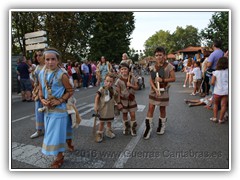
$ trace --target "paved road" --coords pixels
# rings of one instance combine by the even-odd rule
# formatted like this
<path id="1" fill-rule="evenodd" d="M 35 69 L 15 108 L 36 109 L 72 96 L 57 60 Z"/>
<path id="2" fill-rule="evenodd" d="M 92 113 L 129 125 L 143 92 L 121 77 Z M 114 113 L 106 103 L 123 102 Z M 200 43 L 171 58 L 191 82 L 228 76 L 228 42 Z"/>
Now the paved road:
<path id="1" fill-rule="evenodd" d="M 73 153 L 65 152 L 65 164 L 61 167 L 65 169 L 114 168 L 125 168 L 130 169 L 134 168 L 155 169 L 229 169 L 229 123 L 220 125 L 210 122 L 209 119 L 212 115 L 212 112 L 202 107 L 189 107 L 184 103 L 183 99 L 190 98 L 200 98 L 190 96 L 192 89 L 182 87 L 184 74 L 180 72 L 176 72 L 177 81 L 172 84 L 170 90 L 171 95 L 170 100 L 170 105 L 167 110 L 167 114 L 168 120 L 165 135 L 156 135 L 157 121 L 160 112 L 157 110 L 154 116 L 154 128 L 150 140 L 143 140 L 142 135 L 144 128 L 144 120 L 146 116 L 147 110 L 149 86 L 148 81 L 149 76 L 145 76 L 146 81 L 146 88 L 137 92 L 136 96 L 138 104 L 138 111 L 136 115 L 138 123 L 138 134 L 136 137 L 126 136 L 122 134 L 122 125 L 120 117 L 116 118 L 113 124 L 113 128 L 116 135 L 116 139 L 108 139 L 106 137 L 102 143 L 95 143 L 92 134 L 93 119 L 92 118 L 94 98 L 97 87 L 85 90 L 82 89 L 74 94 L 78 100 L 77 107 L 83 119 L 80 127 L 74 130 L 74 142 L 76 150 Z M 34 110 L 34 103 L 26 103 L 21 102 L 15 98 L 12 103 L 11 134 L 11 169 L 17 169 L 48 168 L 53 158 L 44 156 L 41 152 L 42 137 L 35 139 L 28 138 L 35 131 Z"/>

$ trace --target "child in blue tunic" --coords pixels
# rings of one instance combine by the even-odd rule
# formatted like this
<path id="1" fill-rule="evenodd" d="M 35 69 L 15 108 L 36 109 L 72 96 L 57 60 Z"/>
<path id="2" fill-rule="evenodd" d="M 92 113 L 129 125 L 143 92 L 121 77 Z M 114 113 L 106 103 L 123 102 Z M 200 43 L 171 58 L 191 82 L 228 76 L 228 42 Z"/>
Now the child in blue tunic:
<path id="1" fill-rule="evenodd" d="M 67 112 L 66 105 L 68 98 L 72 96 L 73 92 L 73 89 L 69 81 L 68 75 L 60 68 L 57 66 L 60 62 L 60 53 L 55 49 L 51 48 L 44 51 L 43 56 L 45 62 L 46 68 L 40 72 L 39 77 L 40 82 L 39 89 L 39 97 L 43 105 L 44 106 L 48 107 L 48 110 L 44 112 L 44 123 L 45 131 L 42 149 L 43 154 L 48 155 L 53 155 L 57 156 L 51 165 L 51 168 L 59 168 L 63 163 L 65 147 L 66 140 L 72 137 L 67 137 L 67 133 L 70 131 L 71 123 L 69 116 Z M 68 140 L 67 142 L 69 150 L 72 148 L 71 141 Z"/>
<path id="2" fill-rule="evenodd" d="M 35 126 L 36 128 L 36 132 L 31 135 L 30 138 L 36 138 L 43 135 L 44 125 L 44 114 L 40 112 L 38 112 L 38 109 L 43 107 L 41 101 L 40 101 L 38 96 L 39 86 L 39 81 L 38 76 L 40 72 L 44 67 L 44 61 L 42 57 L 42 51 L 36 51 L 34 56 L 35 60 L 38 64 L 35 70 L 34 71 L 34 88 L 32 92 L 32 96 L 34 101 L 35 101 L 35 118 L 36 122 Z"/>

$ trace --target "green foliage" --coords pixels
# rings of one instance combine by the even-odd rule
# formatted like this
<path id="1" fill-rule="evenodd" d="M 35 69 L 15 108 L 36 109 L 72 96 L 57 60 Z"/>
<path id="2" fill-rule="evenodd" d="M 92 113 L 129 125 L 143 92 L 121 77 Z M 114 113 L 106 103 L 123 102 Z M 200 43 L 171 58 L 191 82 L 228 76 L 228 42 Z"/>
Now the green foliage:
<path id="1" fill-rule="evenodd" d="M 130 40 L 130 36 L 134 28 L 134 17 L 132 12 L 96 12 L 94 16 L 94 25 L 92 29 L 92 37 L 89 42 L 90 51 L 89 56 L 90 59 L 99 60 L 101 56 L 105 56 L 108 61 L 120 62 L 121 60 L 122 53 L 129 51 Z"/>
<path id="2" fill-rule="evenodd" d="M 35 12 L 12 12 L 12 54 L 19 54 L 21 53 L 26 54 L 24 36 L 27 33 L 40 30 L 44 30 L 47 32 L 48 46 L 57 48 L 62 54 L 64 63 L 68 59 L 80 61 L 85 58 L 89 58 L 93 60 L 98 60 L 102 55 L 106 56 L 109 60 L 120 60 L 122 53 L 129 51 L 130 36 L 135 27 L 134 24 L 134 17 L 132 12 L 39 12 L 33 11 Z"/>
<path id="3" fill-rule="evenodd" d="M 180 49 L 182 49 L 188 46 L 200 46 L 200 37 L 198 34 L 198 29 L 190 25 L 185 28 L 185 29 L 181 27 L 177 27 L 175 31 L 171 34 L 169 31 L 165 31 L 161 30 L 157 32 L 152 36 L 148 39 L 146 40 L 145 44 L 145 48 L 146 52 L 145 55 L 148 56 L 152 56 L 154 51 L 157 46 L 163 46 L 166 50 L 167 54 L 170 53 L 172 53 Z"/>
<path id="4" fill-rule="evenodd" d="M 148 39 L 147 40 L 144 45 L 145 47 L 145 54 L 146 56 L 150 56 L 154 54 L 153 53 L 156 48 L 156 47 L 161 46 L 162 46 L 166 49 L 170 49 L 169 44 L 170 46 L 169 42 L 171 41 L 171 35 L 169 31 L 165 31 L 161 30 L 157 32 L 152 36 Z"/>
<path id="5" fill-rule="evenodd" d="M 211 19 L 209 24 L 208 27 L 201 31 L 201 35 L 202 37 L 205 41 L 208 46 L 211 46 L 214 39 L 220 39 L 222 42 L 222 49 L 228 49 L 229 39 L 229 12 L 217 12 L 213 14 L 212 19 Z"/>
<path id="6" fill-rule="evenodd" d="M 173 34 L 174 45 L 173 48 L 174 51 L 185 48 L 189 46 L 201 46 L 201 39 L 199 34 L 198 33 L 198 29 L 190 25 L 189 25 L 184 29 L 180 27 L 177 27 L 175 32 Z"/>
<path id="7" fill-rule="evenodd" d="M 39 29 L 41 29 L 41 20 L 37 18 L 42 14 L 38 12 L 33 13 L 29 12 L 12 12 L 12 45 L 12 53 L 13 55 L 17 55 L 21 54 L 26 55 L 25 45 L 24 36 L 27 33 L 36 31 Z"/>

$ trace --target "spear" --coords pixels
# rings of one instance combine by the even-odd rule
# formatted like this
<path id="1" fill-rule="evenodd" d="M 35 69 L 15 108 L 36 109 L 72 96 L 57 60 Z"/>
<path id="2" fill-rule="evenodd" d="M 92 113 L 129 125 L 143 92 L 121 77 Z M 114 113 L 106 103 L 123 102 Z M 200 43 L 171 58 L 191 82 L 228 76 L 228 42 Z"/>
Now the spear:
<path id="1" fill-rule="evenodd" d="M 161 95 L 160 88 L 160 84 L 157 80 L 156 84 L 157 82 L 157 89 L 159 93 L 159 95 Z M 156 74 L 156 77 L 159 77 L 158 71 Z"/>
<path id="2" fill-rule="evenodd" d="M 95 138 L 96 133 L 96 129 L 97 119 L 98 118 L 100 117 L 98 113 L 98 111 L 96 114 L 92 114 L 92 118 L 93 116 L 94 118 L 93 131 L 92 132 Z"/>

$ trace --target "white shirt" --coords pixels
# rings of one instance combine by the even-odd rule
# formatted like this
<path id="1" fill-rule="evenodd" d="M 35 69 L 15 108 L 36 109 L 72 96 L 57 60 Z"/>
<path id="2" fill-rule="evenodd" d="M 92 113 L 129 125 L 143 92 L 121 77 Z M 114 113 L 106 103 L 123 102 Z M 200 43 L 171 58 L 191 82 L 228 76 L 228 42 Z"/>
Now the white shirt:
<path id="1" fill-rule="evenodd" d="M 213 71 L 213 76 L 217 77 L 216 78 L 215 84 L 214 87 L 214 94 L 221 95 L 228 95 L 228 69 L 224 69 L 226 70 L 219 70 Z"/>
<path id="2" fill-rule="evenodd" d="M 194 67 L 194 68 L 191 73 L 194 74 L 193 79 L 197 80 L 202 78 L 202 76 L 201 71 L 199 67 Z"/>
<path id="3" fill-rule="evenodd" d="M 183 62 L 183 66 L 186 67 L 187 65 L 188 59 L 185 59 Z"/>
<path id="4" fill-rule="evenodd" d="M 72 74 L 77 72 L 76 71 L 73 66 L 71 69 Z"/>

